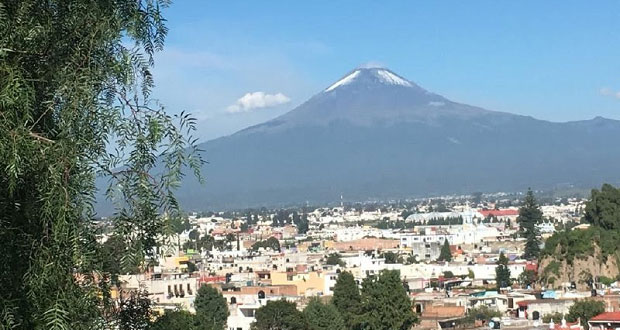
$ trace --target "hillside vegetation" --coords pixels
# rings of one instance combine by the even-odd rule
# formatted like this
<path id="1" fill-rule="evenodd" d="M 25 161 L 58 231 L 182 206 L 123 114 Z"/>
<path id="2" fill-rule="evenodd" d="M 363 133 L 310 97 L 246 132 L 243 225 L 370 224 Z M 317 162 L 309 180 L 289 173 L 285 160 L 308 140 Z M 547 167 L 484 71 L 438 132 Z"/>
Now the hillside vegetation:
<path id="1" fill-rule="evenodd" d="M 615 277 L 620 274 L 620 215 L 620 189 L 605 183 L 600 190 L 592 190 L 591 199 L 587 202 L 584 216 L 581 222 L 590 224 L 589 229 L 579 230 L 572 230 L 557 232 L 545 242 L 545 246 L 542 252 L 539 270 L 539 277 L 543 285 L 553 285 L 562 282 L 576 281 L 578 285 L 584 286 L 597 276 Z"/>

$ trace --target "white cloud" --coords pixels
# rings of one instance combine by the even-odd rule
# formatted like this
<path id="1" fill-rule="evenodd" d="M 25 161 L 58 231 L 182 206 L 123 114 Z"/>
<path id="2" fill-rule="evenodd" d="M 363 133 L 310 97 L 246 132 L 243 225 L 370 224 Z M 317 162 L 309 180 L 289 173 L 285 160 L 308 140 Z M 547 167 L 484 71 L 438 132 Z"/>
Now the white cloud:
<path id="1" fill-rule="evenodd" d="M 617 98 L 615 99 L 620 99 L 620 91 L 615 91 L 610 88 L 604 87 L 599 90 L 599 94 L 603 96 L 607 96 Z"/>
<path id="2" fill-rule="evenodd" d="M 387 68 L 386 67 L 383 62 L 382 63 L 378 61 L 370 61 L 360 65 L 359 68 L 366 69 Z"/>
<path id="3" fill-rule="evenodd" d="M 285 95 L 281 93 L 272 94 L 268 94 L 263 92 L 255 92 L 251 93 L 247 93 L 236 101 L 235 103 L 227 107 L 227 112 L 232 113 L 248 112 L 254 109 L 271 107 L 283 104 L 290 102 L 290 98 Z"/>

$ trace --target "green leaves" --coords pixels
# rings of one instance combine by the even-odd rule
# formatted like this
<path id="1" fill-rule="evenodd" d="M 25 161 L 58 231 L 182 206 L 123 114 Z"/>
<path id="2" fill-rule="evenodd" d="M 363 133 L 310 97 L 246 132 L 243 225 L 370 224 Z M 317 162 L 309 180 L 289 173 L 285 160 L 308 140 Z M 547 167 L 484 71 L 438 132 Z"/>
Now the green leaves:
<path id="1" fill-rule="evenodd" d="M 279 300 L 275 301 L 267 301 L 266 305 L 263 306 L 257 310 L 255 315 L 256 321 L 252 323 L 251 328 L 253 330 L 303 330 L 308 329 L 306 320 L 302 312 L 298 311 L 294 302 L 289 302 L 285 300 Z"/>
<path id="2" fill-rule="evenodd" d="M 508 268 L 508 264 L 509 260 L 508 259 L 503 252 L 501 252 L 498 260 L 497 265 L 498 265 L 495 270 L 496 274 L 496 281 L 498 293 L 501 288 L 508 287 L 512 285 L 512 281 L 510 269 Z"/>
<path id="3" fill-rule="evenodd" d="M 350 328 L 354 325 L 356 316 L 359 312 L 360 295 L 358 286 L 352 274 L 346 271 L 341 273 L 338 277 L 333 292 L 332 304 L 335 306 L 342 316 L 347 327 Z"/>
<path id="4" fill-rule="evenodd" d="M 447 239 L 445 239 L 440 252 L 440 257 L 439 255 L 438 261 L 446 261 L 450 262 L 452 260 L 452 256 L 449 243 Z"/>
<path id="5" fill-rule="evenodd" d="M 581 321 L 581 323 L 585 325 L 585 329 L 588 329 L 588 321 L 593 317 L 604 312 L 605 312 L 605 303 L 602 301 L 588 299 L 576 301 L 570 308 L 566 319 L 570 322 L 576 322 L 579 318 Z"/>
<path id="6" fill-rule="evenodd" d="M 406 330 L 411 328 L 417 321 L 417 316 L 413 313 L 411 301 L 400 279 L 400 272 L 395 270 L 384 270 L 377 276 L 372 276 L 365 279 L 362 284 L 361 296 L 360 313 L 357 322 L 361 329 L 395 329 Z"/>
<path id="7" fill-rule="evenodd" d="M 524 202 L 519 211 L 519 215 L 517 219 L 518 223 L 519 223 L 521 235 L 526 237 L 527 239 L 523 257 L 526 259 L 534 259 L 539 257 L 540 253 L 540 242 L 538 228 L 535 226 L 543 221 L 543 215 L 531 189 L 528 189 Z"/>
<path id="8" fill-rule="evenodd" d="M 196 317 L 197 323 L 200 329 L 219 330 L 224 330 L 226 326 L 227 318 L 229 314 L 226 300 L 217 289 L 209 285 L 202 285 L 199 289 L 194 304 L 196 311 Z"/>
<path id="9" fill-rule="evenodd" d="M 344 321 L 338 310 L 334 305 L 322 303 L 319 298 L 316 297 L 311 299 L 307 306 L 304 309 L 303 313 L 308 323 L 308 330 L 344 330 L 346 329 Z"/>
<path id="10" fill-rule="evenodd" d="M 169 4 L 168 0 L 122 0 L 110 2 L 67 0 L 8 0 L 0 2 L 0 168 L 5 175 L 0 176 L 0 249 L 6 253 L 0 267 L 0 287 L 4 288 L 0 302 L 4 323 L 16 325 L 23 329 L 92 329 L 115 323 L 116 315 L 107 314 L 100 306 L 110 305 L 106 293 L 99 295 L 97 290 L 106 288 L 101 278 L 115 278 L 114 272 L 135 271 L 137 267 L 147 267 L 161 245 L 169 241 L 167 216 L 176 217 L 180 211 L 174 193 L 186 170 L 198 174 L 203 161 L 192 134 L 195 130 L 195 120 L 187 114 L 172 116 L 158 103 L 149 99 L 154 80 L 151 72 L 154 52 L 162 49 L 167 31 L 161 10 Z M 95 180 L 98 176 L 109 180 L 108 198 L 114 201 L 117 208 L 111 222 L 120 241 L 118 259 L 105 261 L 99 252 L 94 222 Z M 120 262 L 120 267 L 109 267 L 109 262 Z"/>

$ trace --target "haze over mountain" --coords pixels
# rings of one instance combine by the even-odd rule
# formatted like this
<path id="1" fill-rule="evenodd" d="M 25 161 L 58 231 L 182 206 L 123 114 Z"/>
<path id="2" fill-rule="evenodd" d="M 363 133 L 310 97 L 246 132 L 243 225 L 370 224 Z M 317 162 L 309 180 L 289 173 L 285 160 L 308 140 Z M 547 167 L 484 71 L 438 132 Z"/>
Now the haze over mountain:
<path id="1" fill-rule="evenodd" d="M 620 178 L 620 122 L 599 117 L 589 120 L 561 123 L 540 120 L 530 117 L 488 110 L 456 102 L 431 92 L 385 68 L 357 68 L 288 113 L 269 121 L 202 144 L 208 164 L 203 167 L 207 185 L 201 186 L 195 181 L 185 182 L 178 195 L 185 209 L 227 208 L 312 202 L 326 202 L 340 200 L 341 193 L 346 200 L 364 200 L 370 198 L 398 198 L 445 193 L 470 193 L 476 191 L 520 190 L 528 187 L 543 188 L 572 184 L 584 186 L 596 186 L 605 181 L 617 182 Z"/>

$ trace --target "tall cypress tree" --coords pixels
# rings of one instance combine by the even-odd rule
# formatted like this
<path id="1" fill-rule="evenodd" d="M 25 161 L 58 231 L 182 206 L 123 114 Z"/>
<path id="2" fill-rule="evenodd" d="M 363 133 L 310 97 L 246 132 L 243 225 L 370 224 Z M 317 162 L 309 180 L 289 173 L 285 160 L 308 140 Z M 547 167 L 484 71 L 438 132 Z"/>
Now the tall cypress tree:
<path id="1" fill-rule="evenodd" d="M 445 239 L 441 249 L 439 258 L 436 260 L 441 261 L 446 261 L 450 262 L 452 259 L 452 255 L 451 253 L 449 241 L 446 239 Z"/>
<path id="2" fill-rule="evenodd" d="M 508 264 L 509 260 L 508 259 L 503 252 L 501 252 L 497 263 L 496 272 L 496 281 L 498 292 L 500 288 L 511 286 L 512 282 L 510 269 L 508 268 Z"/>
<path id="3" fill-rule="evenodd" d="M 521 236 L 527 238 L 523 257 L 526 259 L 536 259 L 540 254 L 540 245 L 539 232 L 536 225 L 542 222 L 543 218 L 543 215 L 531 189 L 528 189 L 524 202 L 519 211 L 519 215 L 517 219 L 520 229 Z"/>
<path id="4" fill-rule="evenodd" d="M 339 275 L 333 290 L 334 292 L 332 302 L 342 316 L 348 328 L 353 328 L 355 322 L 356 316 L 359 312 L 360 292 L 357 284 L 352 274 L 345 271 Z"/>

